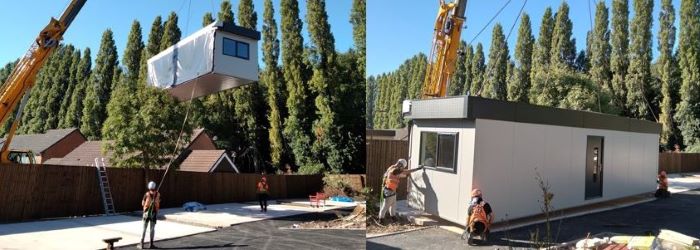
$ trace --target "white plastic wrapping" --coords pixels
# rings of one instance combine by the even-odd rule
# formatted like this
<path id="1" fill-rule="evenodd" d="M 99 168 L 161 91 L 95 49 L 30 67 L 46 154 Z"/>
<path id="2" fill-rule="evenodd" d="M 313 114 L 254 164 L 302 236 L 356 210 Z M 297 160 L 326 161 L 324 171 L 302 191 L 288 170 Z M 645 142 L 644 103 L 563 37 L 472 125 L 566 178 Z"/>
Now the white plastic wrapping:
<path id="1" fill-rule="evenodd" d="M 257 44 L 260 38 L 258 32 L 233 25 L 227 25 L 217 22 L 205 27 L 151 58 L 147 60 L 148 68 L 148 84 L 163 89 L 167 89 L 170 94 L 182 101 L 188 100 L 258 81 L 258 71 Z M 224 40 L 229 40 L 248 45 L 247 54 L 243 56 L 228 54 L 224 54 Z"/>
<path id="2" fill-rule="evenodd" d="M 214 49 L 215 34 L 216 30 L 214 24 L 212 24 L 189 36 L 153 57 L 148 60 L 148 83 L 159 88 L 168 88 L 186 82 L 213 71 Z"/>

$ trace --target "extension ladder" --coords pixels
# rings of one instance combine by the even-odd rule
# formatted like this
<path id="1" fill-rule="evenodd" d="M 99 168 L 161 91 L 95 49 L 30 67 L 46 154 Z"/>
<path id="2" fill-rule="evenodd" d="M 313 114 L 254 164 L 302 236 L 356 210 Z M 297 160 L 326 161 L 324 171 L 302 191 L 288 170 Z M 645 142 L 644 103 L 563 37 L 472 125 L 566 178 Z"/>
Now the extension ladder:
<path id="1" fill-rule="evenodd" d="M 111 193 L 110 188 L 108 177 L 106 171 L 106 167 L 104 163 L 104 158 L 101 159 L 101 162 L 95 157 L 95 164 L 97 171 L 98 178 L 100 187 L 103 205 L 105 212 L 105 214 L 110 215 L 115 214 L 115 209 Z M 101 167 L 100 164 L 101 163 Z"/>

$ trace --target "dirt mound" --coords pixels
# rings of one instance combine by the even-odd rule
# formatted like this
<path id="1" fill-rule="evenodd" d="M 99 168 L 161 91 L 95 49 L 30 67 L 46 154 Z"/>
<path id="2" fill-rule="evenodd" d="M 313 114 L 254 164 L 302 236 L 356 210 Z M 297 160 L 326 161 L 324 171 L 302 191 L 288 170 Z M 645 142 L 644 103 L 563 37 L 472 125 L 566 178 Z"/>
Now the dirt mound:
<path id="1" fill-rule="evenodd" d="M 340 211 L 335 211 L 337 218 L 333 220 L 327 221 L 311 221 L 298 224 L 294 224 L 291 228 L 298 229 L 365 229 L 366 213 L 366 205 L 361 204 L 356 206 L 352 212 L 347 215 L 343 215 Z"/>
<path id="2" fill-rule="evenodd" d="M 386 218 L 384 223 L 380 223 L 379 219 L 375 216 L 370 216 L 367 220 L 366 224 L 367 234 L 381 234 L 397 232 L 427 227 L 423 226 L 414 224 L 407 219 L 403 217 L 397 217 L 394 219 Z"/>

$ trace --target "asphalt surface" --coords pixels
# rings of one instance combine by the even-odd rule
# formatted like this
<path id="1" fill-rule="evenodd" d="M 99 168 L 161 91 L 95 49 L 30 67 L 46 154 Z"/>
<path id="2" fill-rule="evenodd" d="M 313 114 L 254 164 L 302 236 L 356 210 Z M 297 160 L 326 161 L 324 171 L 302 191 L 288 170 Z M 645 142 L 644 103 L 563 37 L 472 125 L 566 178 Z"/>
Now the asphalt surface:
<path id="1" fill-rule="evenodd" d="M 159 249 L 282 249 L 365 249 L 365 230 L 348 230 L 326 229 L 313 230 L 305 229 L 281 229 L 303 221 L 322 220 L 331 220 L 338 217 L 331 213 L 313 213 L 294 216 L 246 223 L 220 229 L 216 231 L 173 239 L 154 242 Z M 135 245 L 119 249 L 137 249 Z"/>
<path id="2" fill-rule="evenodd" d="M 657 235 L 660 229 L 667 229 L 695 237 L 700 239 L 700 190 L 693 190 L 675 194 L 670 198 L 657 200 L 628 207 L 592 214 L 558 220 L 551 223 L 553 242 L 562 243 L 584 238 L 589 232 L 591 235 L 611 233 L 629 235 Z M 475 248 L 490 249 L 514 247 L 532 247 L 531 240 L 531 233 L 545 231 L 545 223 L 490 234 L 488 243 L 481 242 L 478 246 L 469 246 L 457 234 L 438 228 L 433 228 L 388 236 L 369 239 L 367 241 L 367 249 L 453 249 Z"/>

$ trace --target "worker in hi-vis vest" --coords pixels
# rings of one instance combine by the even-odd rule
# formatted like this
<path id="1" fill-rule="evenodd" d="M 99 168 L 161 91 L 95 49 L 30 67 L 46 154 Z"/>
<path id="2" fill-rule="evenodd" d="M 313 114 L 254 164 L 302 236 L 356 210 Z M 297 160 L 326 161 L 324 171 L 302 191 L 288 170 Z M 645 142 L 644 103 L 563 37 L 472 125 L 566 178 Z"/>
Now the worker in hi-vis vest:
<path id="1" fill-rule="evenodd" d="M 404 159 L 399 159 L 396 164 L 390 166 L 386 172 L 383 177 L 383 188 L 382 192 L 383 198 L 380 210 L 379 215 L 380 222 L 384 223 L 384 217 L 388 211 L 392 219 L 392 220 L 396 221 L 396 191 L 398 187 L 400 182 L 400 178 L 405 177 L 409 174 L 413 172 L 417 171 L 423 168 L 422 166 L 415 169 L 411 170 L 406 169 L 407 165 L 407 161 Z"/>
<path id="2" fill-rule="evenodd" d="M 266 177 L 262 176 L 260 181 L 257 184 L 257 194 L 260 206 L 261 212 L 267 212 L 267 202 L 269 194 L 269 186 L 267 182 L 266 181 Z"/>
<path id="3" fill-rule="evenodd" d="M 150 222 L 150 243 L 149 248 L 155 248 L 153 243 L 155 232 L 154 230 L 160 205 L 160 195 L 156 188 L 156 182 L 150 181 L 147 186 L 148 190 L 144 195 L 142 200 L 143 214 L 143 218 L 144 224 L 140 247 L 143 248 L 146 231 Z"/>

